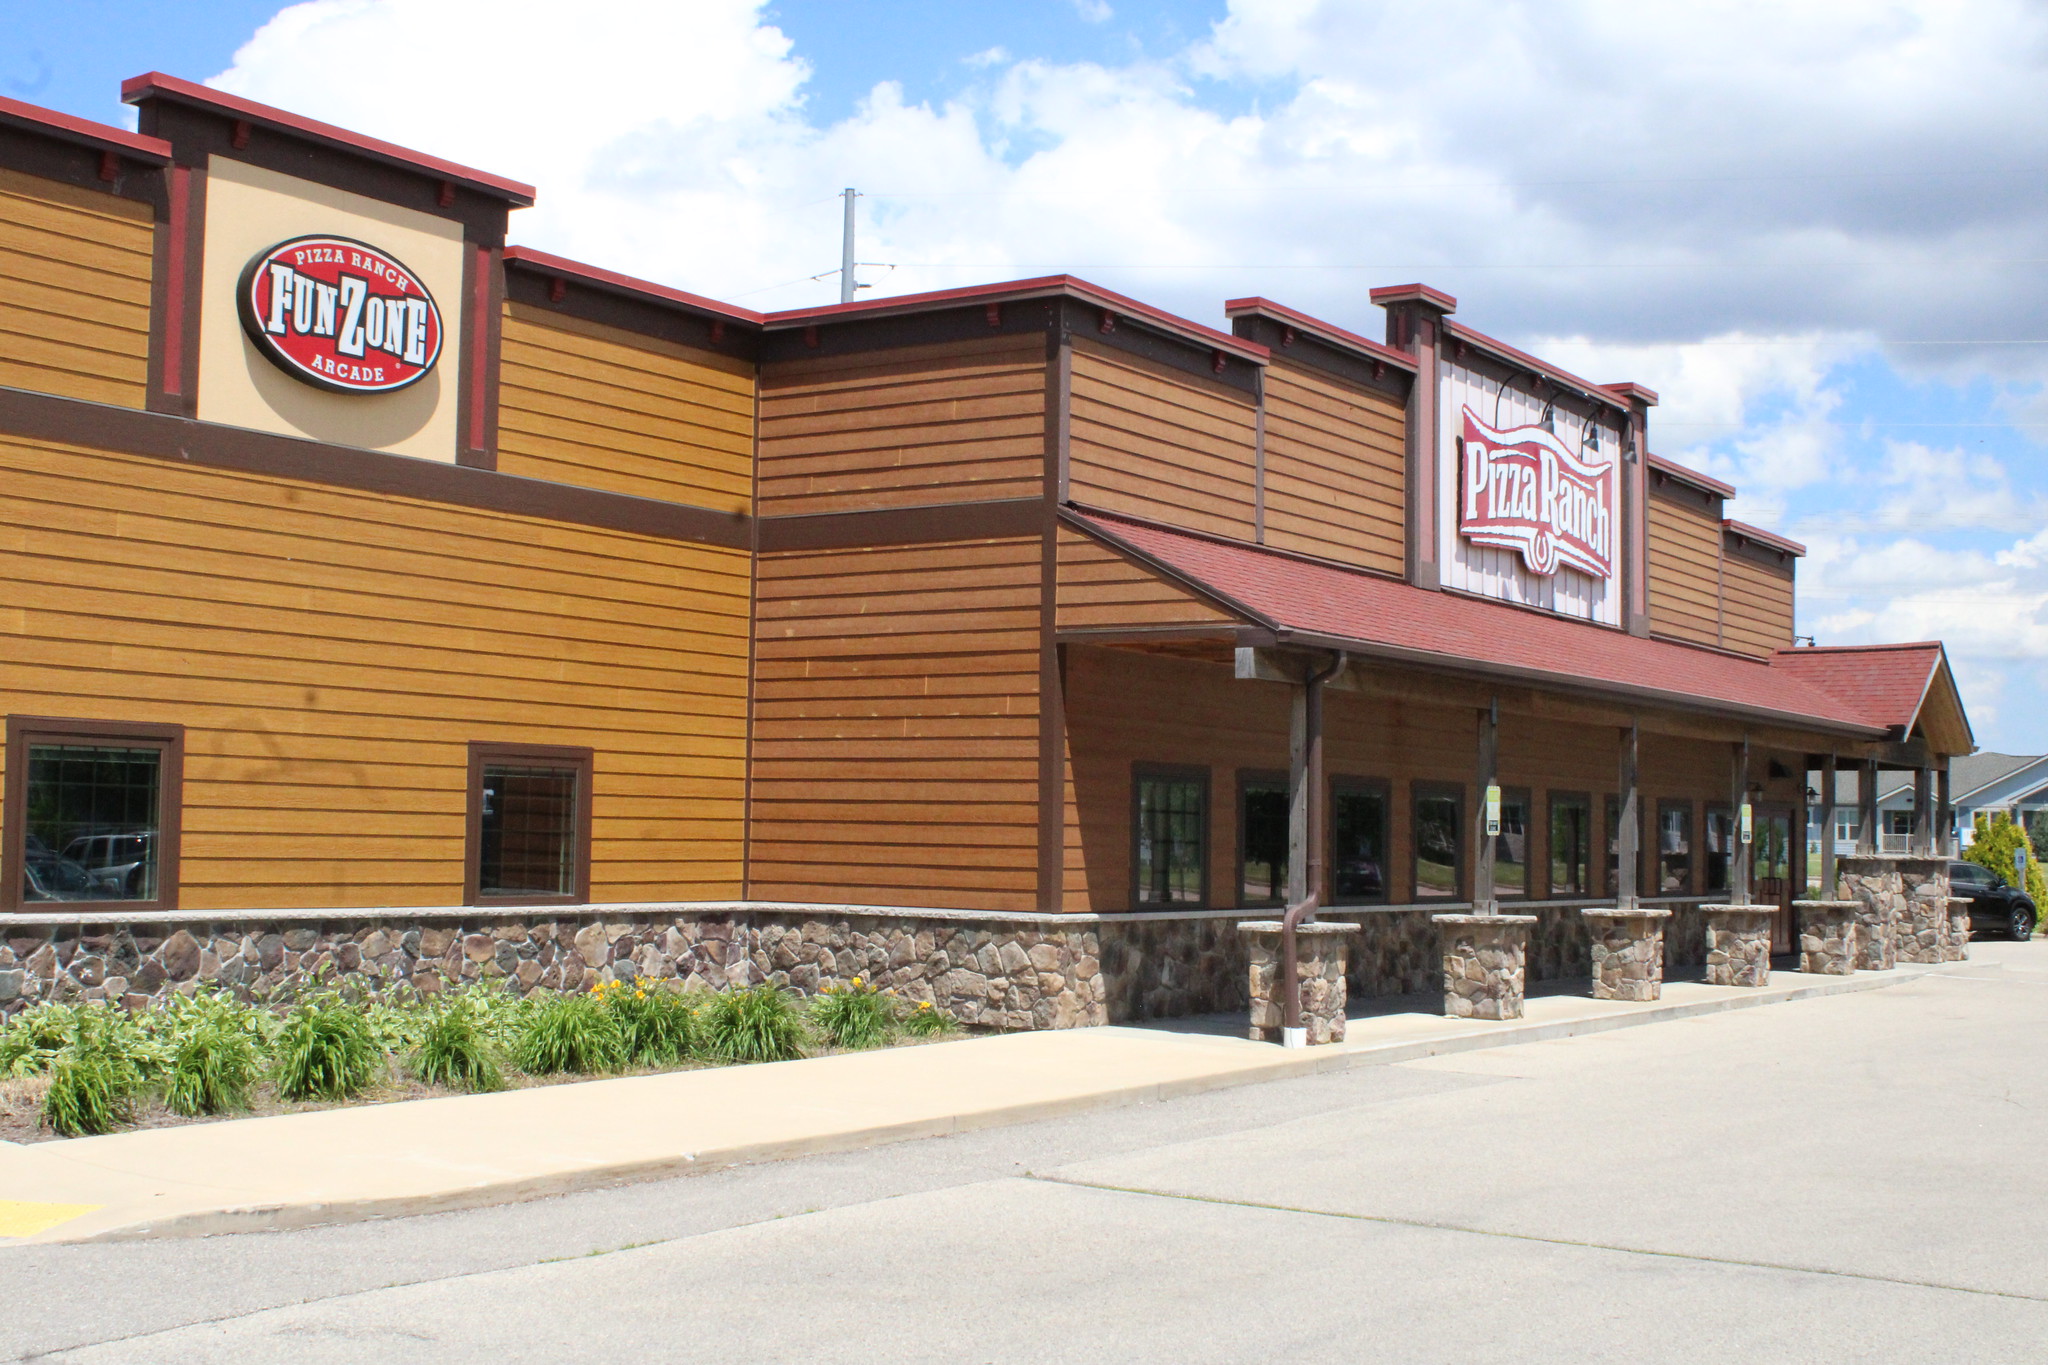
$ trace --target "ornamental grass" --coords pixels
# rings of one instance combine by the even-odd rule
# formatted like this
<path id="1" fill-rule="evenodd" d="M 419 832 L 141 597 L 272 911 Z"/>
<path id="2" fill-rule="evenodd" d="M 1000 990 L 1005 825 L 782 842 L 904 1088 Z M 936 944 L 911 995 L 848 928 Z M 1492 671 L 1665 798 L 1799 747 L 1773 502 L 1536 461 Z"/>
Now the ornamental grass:
<path id="1" fill-rule="evenodd" d="M 721 1060 L 738 1063 L 792 1060 L 804 1055 L 805 1030 L 803 1017 L 789 995 L 771 984 L 718 992 L 703 1009 L 703 1037 L 706 1054 Z"/>
<path id="2" fill-rule="evenodd" d="M 810 1010 L 811 1022 L 825 1041 L 832 1046 L 848 1050 L 861 1050 L 879 1046 L 889 1041 L 899 1027 L 894 994 L 877 989 L 857 975 L 847 986 L 827 986 L 813 1001 Z"/>

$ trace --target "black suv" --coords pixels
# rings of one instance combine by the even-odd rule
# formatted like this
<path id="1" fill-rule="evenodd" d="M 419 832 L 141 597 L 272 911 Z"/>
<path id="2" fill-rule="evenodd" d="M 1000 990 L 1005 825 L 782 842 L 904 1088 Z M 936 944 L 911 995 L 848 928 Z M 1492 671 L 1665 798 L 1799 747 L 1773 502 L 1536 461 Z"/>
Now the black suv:
<path id="1" fill-rule="evenodd" d="M 1949 865 L 1951 895 L 1970 898 L 1969 912 L 1973 937 L 1985 927 L 1991 927 L 2020 940 L 2030 938 L 2038 919 L 2037 907 L 2026 894 L 2010 886 L 2003 877 L 1975 863 L 1956 861 Z"/>

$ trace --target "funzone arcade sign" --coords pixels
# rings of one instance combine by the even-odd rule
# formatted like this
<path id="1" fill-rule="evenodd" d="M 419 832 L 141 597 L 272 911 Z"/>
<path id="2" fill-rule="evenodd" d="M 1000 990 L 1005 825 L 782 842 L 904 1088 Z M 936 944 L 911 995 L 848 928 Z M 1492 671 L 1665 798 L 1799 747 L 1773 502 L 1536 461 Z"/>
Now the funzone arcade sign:
<path id="1" fill-rule="evenodd" d="M 255 256 L 244 269 L 237 291 L 242 325 L 264 356 L 292 377 L 330 391 L 353 394 L 387 393 L 414 384 L 432 371 L 442 347 L 443 321 L 433 298 L 414 273 L 382 250 L 347 238 L 320 235 L 288 239 Z"/>
<path id="2" fill-rule="evenodd" d="M 1529 571 L 1549 577 L 1561 564 L 1602 580 L 1611 577 L 1613 557 L 1612 459 L 1594 460 L 1565 447 L 1551 431 L 1537 425 L 1498 431 L 1478 420 L 1469 408 L 1464 409 L 1459 531 L 1472 544 L 1519 551 Z"/>

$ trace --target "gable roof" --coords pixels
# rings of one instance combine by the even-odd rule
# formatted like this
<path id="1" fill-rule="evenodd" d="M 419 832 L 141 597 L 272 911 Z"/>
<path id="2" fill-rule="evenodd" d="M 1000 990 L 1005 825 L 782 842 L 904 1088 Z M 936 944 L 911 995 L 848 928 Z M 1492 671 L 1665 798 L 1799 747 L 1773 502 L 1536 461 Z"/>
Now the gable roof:
<path id="1" fill-rule="evenodd" d="M 1808 647 L 1777 651 L 1771 663 L 1837 699 L 1849 714 L 1890 729 L 1903 739 L 1918 730 L 1941 752 L 1964 755 L 1974 750 L 1974 739 L 1940 641 L 1881 645 Z"/>
<path id="2" fill-rule="evenodd" d="M 1450 592 L 1429 591 L 1384 576 L 1089 509 L 1071 508 L 1062 513 L 1070 523 L 1157 566 L 1239 611 L 1247 623 L 1269 629 L 1278 640 L 1526 682 L 1566 691 L 1631 698 L 1870 738 L 1883 738 L 1892 727 L 1882 703 L 1853 705 L 1772 661 L 1639 636 L 1545 612 Z"/>

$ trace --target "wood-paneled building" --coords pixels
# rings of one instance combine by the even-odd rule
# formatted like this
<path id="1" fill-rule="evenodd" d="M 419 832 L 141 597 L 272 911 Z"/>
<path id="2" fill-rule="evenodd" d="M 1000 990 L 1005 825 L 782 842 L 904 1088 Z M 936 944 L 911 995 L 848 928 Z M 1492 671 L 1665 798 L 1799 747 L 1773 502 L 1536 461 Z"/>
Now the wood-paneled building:
<path id="1" fill-rule="evenodd" d="M 138 134 L 0 101 L 0 708 L 9 717 L 0 806 L 0 909 L 89 900 L 133 913 L 551 905 L 820 907 L 1020 922 L 1188 924 L 1163 951 L 1206 951 L 1211 924 L 1303 898 L 1382 924 L 1483 899 L 1562 911 L 1627 894 L 1690 905 L 1742 878 L 1781 902 L 1803 883 L 1804 787 L 1822 761 L 1941 769 L 1972 740 L 1939 645 L 1866 651 L 1795 647 L 1795 543 L 1724 516 L 1733 488 L 1650 453 L 1648 389 L 1585 381 L 1457 322 L 1454 299 L 1420 285 L 1381 291 L 1383 341 L 1259 298 L 1232 300 L 1214 329 L 1065 276 L 761 315 L 505 242 L 532 188 L 157 74 L 128 83 Z M 1309 683 L 1328 693 L 1320 776 L 1302 736 Z M 1733 831 L 1745 805 L 1761 830 L 1745 856 Z"/>

